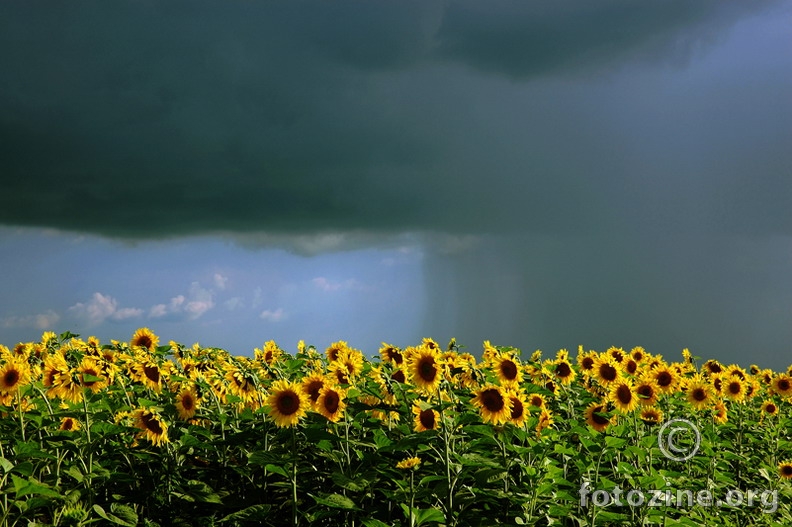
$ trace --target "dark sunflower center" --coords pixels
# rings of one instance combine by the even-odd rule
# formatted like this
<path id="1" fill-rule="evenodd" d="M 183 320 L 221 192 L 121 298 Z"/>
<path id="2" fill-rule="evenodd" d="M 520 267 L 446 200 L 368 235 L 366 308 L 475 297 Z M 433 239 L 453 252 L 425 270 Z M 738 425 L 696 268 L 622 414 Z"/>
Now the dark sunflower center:
<path id="1" fill-rule="evenodd" d="M 437 371 L 435 367 L 435 363 L 433 358 L 428 358 L 426 359 L 422 359 L 418 367 L 418 371 L 420 378 L 426 382 L 433 382 L 437 374 Z"/>
<path id="2" fill-rule="evenodd" d="M 500 392 L 496 389 L 488 389 L 483 391 L 480 398 L 483 406 L 489 411 L 495 413 L 501 411 L 505 405 L 504 400 Z"/>
<path id="3" fill-rule="evenodd" d="M 63 429 L 67 431 L 68 431 L 72 430 L 73 426 L 73 422 L 71 419 L 67 419 L 63 424 Z"/>
<path id="4" fill-rule="evenodd" d="M 662 387 L 666 387 L 671 385 L 673 381 L 673 377 L 670 373 L 666 371 L 662 371 L 657 375 L 656 379 L 658 384 Z"/>
<path id="5" fill-rule="evenodd" d="M 299 400 L 298 395 L 290 391 L 286 391 L 277 398 L 276 405 L 278 411 L 282 414 L 287 416 L 296 413 L 299 408 Z"/>
<path id="6" fill-rule="evenodd" d="M 419 415 L 419 420 L 422 426 L 427 429 L 435 429 L 435 417 L 434 412 L 430 409 L 427 410 L 423 410 Z"/>
<path id="7" fill-rule="evenodd" d="M 153 347 L 153 342 L 150 337 L 149 337 L 145 335 L 138 337 L 138 338 L 136 342 L 137 346 L 141 346 L 150 349 Z"/>
<path id="8" fill-rule="evenodd" d="M 509 360 L 505 360 L 501 362 L 500 369 L 501 373 L 506 380 L 512 381 L 516 379 L 518 374 L 518 369 L 516 365 L 513 361 Z"/>
<path id="9" fill-rule="evenodd" d="M 585 357 L 581 362 L 581 368 L 584 370 L 590 370 L 592 369 L 594 364 L 594 360 L 590 357 Z"/>
<path id="10" fill-rule="evenodd" d="M 160 373 L 158 367 L 154 366 L 144 365 L 143 370 L 146 377 L 154 383 L 159 383 L 160 377 Z"/>
<path id="11" fill-rule="evenodd" d="M 338 412 L 339 404 L 340 400 L 338 394 L 334 391 L 329 391 L 325 396 L 324 403 L 324 407 L 327 412 L 332 414 Z"/>
<path id="12" fill-rule="evenodd" d="M 324 385 L 322 381 L 311 381 L 308 385 L 306 390 L 310 397 L 311 401 L 315 403 L 318 400 L 320 393 L 319 393 L 323 386 Z"/>
<path id="13" fill-rule="evenodd" d="M 610 421 L 602 415 L 605 411 L 603 406 L 598 406 L 593 409 L 592 416 L 592 421 L 598 425 L 607 425 Z"/>
<path id="14" fill-rule="evenodd" d="M 99 377 L 99 373 L 95 370 L 91 369 L 87 369 L 83 371 L 84 376 L 82 382 L 84 386 L 89 387 L 90 387 L 98 381 L 86 380 L 85 379 L 85 375 L 96 377 Z"/>
<path id="15" fill-rule="evenodd" d="M 778 387 L 780 391 L 788 391 L 790 388 L 790 383 L 787 379 L 783 379 L 778 382 Z"/>
<path id="16" fill-rule="evenodd" d="M 623 404 L 629 404 L 633 400 L 633 396 L 632 392 L 628 386 L 623 384 L 618 387 L 616 395 L 619 401 Z"/>
<path id="17" fill-rule="evenodd" d="M 625 369 L 628 373 L 633 374 L 636 372 L 638 364 L 633 360 L 628 360 L 630 361 L 627 361 Z"/>
<path id="18" fill-rule="evenodd" d="M 704 389 L 702 388 L 697 388 L 692 391 L 692 396 L 695 401 L 700 402 L 704 401 L 707 399 L 707 395 Z"/>
<path id="19" fill-rule="evenodd" d="M 4 384 L 7 388 L 11 388 L 16 385 L 19 381 L 20 377 L 20 373 L 15 369 L 11 369 L 5 373 L 4 378 Z"/>
<path id="20" fill-rule="evenodd" d="M 728 392 L 733 395 L 737 395 L 741 393 L 742 391 L 742 385 L 738 382 L 731 382 L 728 386 Z"/>
<path id="21" fill-rule="evenodd" d="M 521 418 L 524 412 L 524 407 L 519 398 L 511 397 L 512 404 L 511 419 L 515 420 Z"/>
<path id="22" fill-rule="evenodd" d="M 152 415 L 148 414 L 144 414 L 141 419 L 142 422 L 147 429 L 156 434 L 159 435 L 163 433 L 163 430 L 158 420 Z"/>
<path id="23" fill-rule="evenodd" d="M 766 412 L 771 414 L 775 413 L 777 409 L 775 405 L 773 404 L 768 404 L 766 407 Z"/>
<path id="24" fill-rule="evenodd" d="M 556 367 L 556 375 L 561 378 L 565 378 L 569 376 L 572 371 L 569 364 L 565 362 L 560 362 Z"/>
<path id="25" fill-rule="evenodd" d="M 182 402 L 182 407 L 187 411 L 191 411 L 194 407 L 194 402 L 192 396 L 189 394 L 185 394 L 182 399 L 181 404 Z"/>
<path id="26" fill-rule="evenodd" d="M 391 379 L 397 382 L 401 383 L 405 383 L 405 381 L 406 381 L 404 372 L 402 370 L 398 370 L 392 374 Z"/>
<path id="27" fill-rule="evenodd" d="M 390 359 L 397 365 L 401 365 L 403 361 L 403 357 L 402 355 L 399 351 L 391 349 L 389 352 Z"/>
<path id="28" fill-rule="evenodd" d="M 618 373 L 615 367 L 609 364 L 604 364 L 600 367 L 599 371 L 601 378 L 607 381 L 612 381 L 616 379 Z"/>
<path id="29" fill-rule="evenodd" d="M 650 399 L 654 396 L 654 392 L 653 388 L 650 385 L 645 384 L 638 386 L 637 391 L 638 395 L 643 398 Z"/>
<path id="30" fill-rule="evenodd" d="M 792 465 L 784 465 L 783 467 L 782 465 L 781 473 L 786 477 L 792 477 Z"/>

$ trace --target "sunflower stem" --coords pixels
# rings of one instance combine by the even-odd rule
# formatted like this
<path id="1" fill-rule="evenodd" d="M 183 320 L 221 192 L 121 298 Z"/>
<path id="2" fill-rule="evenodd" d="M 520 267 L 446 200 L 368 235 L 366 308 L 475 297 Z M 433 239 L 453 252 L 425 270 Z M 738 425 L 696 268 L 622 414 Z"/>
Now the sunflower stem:
<path id="1" fill-rule="evenodd" d="M 291 485 L 292 483 L 292 526 L 295 527 L 298 525 L 297 491 L 297 450 L 296 431 L 294 426 L 291 427 L 292 437 L 292 450 L 293 456 Z"/>
<path id="2" fill-rule="evenodd" d="M 88 389 L 84 389 L 83 397 L 82 400 L 86 423 L 85 427 L 88 446 L 88 467 L 86 473 L 86 484 L 90 494 L 92 493 L 91 484 L 91 478 L 93 467 L 93 449 L 91 443 L 91 427 L 90 416 L 88 408 L 86 395 L 85 392 Z"/>
<path id="3" fill-rule="evenodd" d="M 24 413 L 22 410 L 21 398 L 21 394 L 19 390 L 17 390 L 17 407 L 20 424 L 21 433 L 23 442 L 26 441 L 25 433 L 24 418 Z"/>

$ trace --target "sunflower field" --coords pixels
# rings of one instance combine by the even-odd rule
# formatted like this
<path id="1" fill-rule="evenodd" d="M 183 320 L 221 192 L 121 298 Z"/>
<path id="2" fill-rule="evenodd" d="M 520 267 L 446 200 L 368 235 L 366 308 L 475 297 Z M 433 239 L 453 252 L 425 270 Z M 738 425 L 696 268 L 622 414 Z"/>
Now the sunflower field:
<path id="1" fill-rule="evenodd" d="M 792 372 L 700 361 L 685 349 L 675 362 L 639 348 L 596 351 L 579 348 L 574 358 L 564 349 L 549 357 L 485 343 L 478 359 L 452 342 L 441 348 L 432 338 L 402 349 L 385 343 L 373 359 L 340 340 L 321 351 L 300 341 L 292 354 L 269 340 L 251 356 L 234 356 L 222 349 L 161 342 L 148 328 L 140 328 L 128 342 L 45 332 L 40 341 L 0 348 L 0 526 L 63 526 L 100 525 L 142 526 L 345 525 L 360 527 L 516 525 L 601 526 L 620 525 L 709 526 L 792 525 Z M 662 428 L 671 420 L 684 420 L 699 434 L 668 445 L 696 446 L 695 454 L 678 459 L 663 448 Z M 745 499 L 710 502 L 690 499 L 705 491 L 717 499 L 738 494 Z"/>

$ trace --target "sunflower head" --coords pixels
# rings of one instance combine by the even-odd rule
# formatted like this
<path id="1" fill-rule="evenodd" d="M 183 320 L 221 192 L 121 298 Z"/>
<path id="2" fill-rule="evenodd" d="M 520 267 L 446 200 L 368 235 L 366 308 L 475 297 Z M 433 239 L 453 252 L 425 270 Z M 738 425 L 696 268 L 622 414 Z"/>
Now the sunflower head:
<path id="1" fill-rule="evenodd" d="M 621 369 L 617 362 L 608 355 L 602 354 L 595 359 L 592 377 L 603 387 L 608 387 L 615 382 L 621 377 Z"/>
<path id="2" fill-rule="evenodd" d="M 649 406 L 642 409 L 640 416 L 643 422 L 648 425 L 653 425 L 657 424 L 661 422 L 663 418 L 663 412 L 659 409 L 653 406 Z"/>
<path id="3" fill-rule="evenodd" d="M 130 342 L 130 347 L 133 349 L 140 347 L 145 349 L 150 352 L 153 352 L 157 347 L 159 343 L 159 337 L 154 334 L 149 328 L 143 327 L 136 330 Z"/>
<path id="4" fill-rule="evenodd" d="M 399 366 L 403 363 L 404 359 L 402 352 L 398 347 L 388 344 L 383 342 L 379 352 L 383 362 L 391 362 L 398 366 Z"/>
<path id="5" fill-rule="evenodd" d="M 397 463 L 396 468 L 402 470 L 408 470 L 416 468 L 421 462 L 420 458 L 416 457 L 411 457 L 403 460 Z"/>
<path id="6" fill-rule="evenodd" d="M 698 410 L 708 407 L 713 402 L 714 394 L 711 386 L 700 378 L 694 377 L 686 382 L 686 398 L 689 404 L 694 408 Z"/>
<path id="7" fill-rule="evenodd" d="M 136 437 L 148 439 L 152 444 L 159 445 L 169 442 L 167 432 L 168 426 L 166 422 L 160 417 L 158 413 L 148 409 L 137 409 L 130 414 L 135 426 L 140 430 Z"/>
<path id="8" fill-rule="evenodd" d="M 503 385 L 516 385 L 522 382 L 522 373 L 519 360 L 508 353 L 502 353 L 495 357 L 492 362 L 492 365 L 499 381 Z"/>
<path id="9" fill-rule="evenodd" d="M 632 412 L 639 405 L 639 397 L 631 381 L 624 379 L 611 384 L 608 400 L 614 405 L 619 412 L 624 413 Z"/>
<path id="10" fill-rule="evenodd" d="M 492 385 L 488 385 L 479 389 L 475 392 L 475 396 L 471 401 L 473 405 L 479 408 L 483 421 L 495 425 L 500 425 L 505 423 L 511 418 L 512 406 L 512 402 L 500 386 Z"/>
<path id="11" fill-rule="evenodd" d="M 408 371 L 409 381 L 416 387 L 416 391 L 423 394 L 433 394 L 437 391 L 442 379 L 440 360 L 438 352 L 428 347 L 422 346 L 417 348 L 413 348 L 408 357 Z"/>
<path id="12" fill-rule="evenodd" d="M 0 393 L 16 393 L 20 387 L 27 385 L 31 382 L 31 370 L 28 362 L 14 357 L 8 359 L 4 365 L 0 369 Z"/>
<path id="13" fill-rule="evenodd" d="M 608 402 L 594 402 L 585 410 L 586 421 L 589 426 L 598 432 L 602 432 L 615 422 L 615 416 L 610 416 L 608 410 Z"/>
<path id="14" fill-rule="evenodd" d="M 315 408 L 319 413 L 332 422 L 338 422 L 343 415 L 346 405 L 344 401 L 347 391 L 329 384 L 322 388 L 316 403 Z"/>
<path id="15" fill-rule="evenodd" d="M 789 480 L 792 479 L 792 461 L 784 461 L 778 464 L 778 470 L 779 476 L 783 479 Z"/>
<path id="16" fill-rule="evenodd" d="M 413 402 L 412 411 L 414 418 L 414 431 L 418 432 L 422 432 L 435 429 L 439 428 L 440 414 L 429 405 L 426 403 L 421 404 L 419 401 Z"/>
<path id="17" fill-rule="evenodd" d="M 61 423 L 58 430 L 63 431 L 69 431 L 71 432 L 79 430 L 81 426 L 79 421 L 72 417 L 64 417 L 61 419 Z"/>
<path id="18" fill-rule="evenodd" d="M 270 394 L 267 399 L 267 404 L 269 407 L 269 413 L 278 427 L 291 427 L 297 425 L 299 421 L 305 414 L 310 404 L 309 399 L 304 393 L 303 389 L 297 384 L 283 380 L 278 380 L 273 383 L 270 389 Z"/>
<path id="19" fill-rule="evenodd" d="M 197 391 L 194 385 L 190 385 L 180 391 L 176 398 L 175 406 L 180 418 L 184 420 L 188 420 L 193 419 L 200 404 L 200 400 L 198 396 Z"/>

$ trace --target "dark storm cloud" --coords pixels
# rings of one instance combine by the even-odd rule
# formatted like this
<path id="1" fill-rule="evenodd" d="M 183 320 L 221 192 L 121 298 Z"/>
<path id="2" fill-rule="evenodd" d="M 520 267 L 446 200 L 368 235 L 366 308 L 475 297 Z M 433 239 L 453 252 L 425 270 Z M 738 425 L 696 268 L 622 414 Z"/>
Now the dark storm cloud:
<path id="1" fill-rule="evenodd" d="M 553 112 L 535 123 L 543 132 L 535 141 L 536 160 L 507 151 L 498 160 L 491 154 L 509 140 L 509 129 L 486 135 L 478 128 L 493 116 L 477 117 L 497 96 L 459 88 L 469 78 L 452 67 L 460 62 L 486 73 L 516 78 L 534 78 L 561 70 L 576 71 L 639 56 L 687 57 L 689 49 L 677 49 L 682 33 L 687 43 L 698 41 L 736 19 L 738 8 L 717 2 L 635 4 L 631 2 L 553 4 L 502 2 L 489 6 L 473 3 L 223 2 L 156 2 L 82 3 L 29 2 L 2 4 L 0 22 L 0 143 L 6 195 L 12 197 L 0 211 L 0 223 L 57 227 L 120 237 L 155 237 L 218 231 L 294 233 L 364 229 L 373 232 L 416 230 L 483 232 L 530 224 L 539 229 L 576 230 L 591 224 L 585 219 L 606 201 L 607 188 L 621 184 L 608 162 L 595 163 L 596 186 L 575 173 L 576 164 L 558 160 L 568 155 L 571 123 L 555 125 Z M 562 201 L 581 205 L 549 223 L 547 216 Z M 515 177 L 530 162 L 534 167 L 530 184 Z M 463 209 L 474 201 L 485 214 L 470 214 Z M 552 94 L 545 103 L 559 108 L 566 103 Z M 586 145 L 573 145 L 586 158 Z"/>

